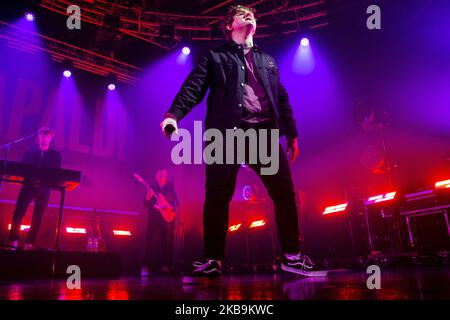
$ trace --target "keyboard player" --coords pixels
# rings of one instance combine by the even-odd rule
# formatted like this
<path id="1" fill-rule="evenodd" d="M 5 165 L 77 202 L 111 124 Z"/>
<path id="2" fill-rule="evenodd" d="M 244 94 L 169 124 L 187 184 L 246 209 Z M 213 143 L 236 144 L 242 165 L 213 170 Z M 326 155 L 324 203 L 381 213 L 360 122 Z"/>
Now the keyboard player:
<path id="1" fill-rule="evenodd" d="M 31 177 L 27 177 L 24 181 L 18 197 L 13 215 L 7 248 L 10 250 L 17 250 L 18 247 L 19 233 L 21 223 L 29 205 L 34 201 L 34 208 L 31 225 L 27 235 L 24 250 L 33 250 L 35 247 L 35 241 L 37 237 L 41 223 L 43 214 L 47 208 L 51 191 L 51 187 L 44 182 Z M 42 127 L 37 131 L 37 145 L 26 151 L 23 157 L 22 162 L 40 167 L 44 167 L 61 168 L 61 154 L 50 146 L 55 134 L 52 128 Z"/>

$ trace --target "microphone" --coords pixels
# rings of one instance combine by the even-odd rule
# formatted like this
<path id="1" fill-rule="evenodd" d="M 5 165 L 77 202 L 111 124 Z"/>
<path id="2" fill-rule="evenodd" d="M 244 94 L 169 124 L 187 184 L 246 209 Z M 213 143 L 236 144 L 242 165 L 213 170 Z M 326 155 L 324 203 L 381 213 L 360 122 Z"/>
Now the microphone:
<path id="1" fill-rule="evenodd" d="M 24 140 L 32 138 L 37 136 L 37 134 L 30 134 L 30 135 L 23 137 L 7 143 L 3 145 L 0 145 L 0 150 L 3 149 L 9 149 L 12 145 L 20 142 Z"/>
<path id="2" fill-rule="evenodd" d="M 175 130 L 175 128 L 172 124 L 168 124 L 164 127 L 164 131 L 166 135 L 170 137 Z"/>

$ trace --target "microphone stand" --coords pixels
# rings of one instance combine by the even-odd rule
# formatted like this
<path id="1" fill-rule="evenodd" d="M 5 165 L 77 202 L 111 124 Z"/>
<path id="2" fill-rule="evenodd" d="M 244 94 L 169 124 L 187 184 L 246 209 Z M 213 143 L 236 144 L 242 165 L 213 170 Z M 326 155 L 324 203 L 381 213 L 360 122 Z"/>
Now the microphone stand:
<path id="1" fill-rule="evenodd" d="M 4 149 L 5 150 L 4 155 L 4 159 L 0 174 L 0 192 L 2 188 L 2 183 L 4 179 L 4 175 L 6 171 L 7 162 L 8 160 L 8 156 L 11 146 L 24 140 L 26 140 L 36 136 L 36 134 L 32 134 L 18 139 L 5 144 L 0 146 L 0 150 Z"/>

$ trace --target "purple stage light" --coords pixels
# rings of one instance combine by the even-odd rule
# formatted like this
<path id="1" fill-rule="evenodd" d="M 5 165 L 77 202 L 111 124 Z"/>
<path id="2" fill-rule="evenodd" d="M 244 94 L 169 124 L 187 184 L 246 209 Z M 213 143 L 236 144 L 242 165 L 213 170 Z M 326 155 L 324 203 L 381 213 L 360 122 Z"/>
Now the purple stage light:
<path id="1" fill-rule="evenodd" d="M 71 71 L 69 70 L 65 70 L 63 73 L 64 77 L 68 78 L 71 77 Z"/>
<path id="2" fill-rule="evenodd" d="M 188 47 L 183 47 L 182 52 L 184 55 L 189 55 L 190 53 L 190 48 Z"/>
<path id="3" fill-rule="evenodd" d="M 108 85 L 108 89 L 111 91 L 115 90 L 116 87 L 115 84 L 111 83 Z"/>
<path id="4" fill-rule="evenodd" d="M 25 12 L 25 17 L 27 21 L 31 22 L 35 20 L 35 17 L 33 13 L 29 12 L 27 12 L 26 14 Z"/>
<path id="5" fill-rule="evenodd" d="M 304 48 L 305 47 L 309 46 L 309 39 L 307 38 L 302 38 L 301 40 L 301 44 Z"/>
<path id="6" fill-rule="evenodd" d="M 293 59 L 292 65 L 294 73 L 299 74 L 304 74 L 302 75 L 310 74 L 314 70 L 315 66 L 314 56 L 312 50 L 310 43 L 308 38 L 302 37 L 300 41 Z"/>

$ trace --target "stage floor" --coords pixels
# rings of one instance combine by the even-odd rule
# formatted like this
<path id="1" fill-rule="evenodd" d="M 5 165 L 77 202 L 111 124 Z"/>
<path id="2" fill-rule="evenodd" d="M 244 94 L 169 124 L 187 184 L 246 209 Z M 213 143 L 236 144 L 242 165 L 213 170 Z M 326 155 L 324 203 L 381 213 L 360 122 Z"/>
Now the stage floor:
<path id="1" fill-rule="evenodd" d="M 82 281 L 82 288 L 78 290 L 68 290 L 65 280 L 42 280 L 0 283 L 0 299 L 5 300 L 30 299 L 38 300 L 42 299 L 49 300 L 91 300 L 95 299 L 106 300 L 217 300 L 221 299 L 228 300 L 271 300 L 284 300 L 347 299 L 354 300 L 365 299 L 369 300 L 410 299 L 450 299 L 450 268 L 434 268 L 398 269 L 386 271 L 381 270 L 381 290 L 369 290 L 366 285 L 367 276 L 364 272 L 354 271 L 344 271 L 333 274 L 327 278 L 303 278 L 284 273 L 270 274 L 236 275 L 226 275 L 217 283 L 206 285 L 183 285 L 181 277 L 155 277 L 146 279 L 134 278 L 125 278 L 117 280 L 97 280 L 93 279 Z"/>

